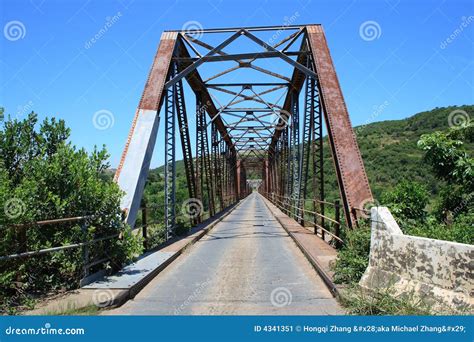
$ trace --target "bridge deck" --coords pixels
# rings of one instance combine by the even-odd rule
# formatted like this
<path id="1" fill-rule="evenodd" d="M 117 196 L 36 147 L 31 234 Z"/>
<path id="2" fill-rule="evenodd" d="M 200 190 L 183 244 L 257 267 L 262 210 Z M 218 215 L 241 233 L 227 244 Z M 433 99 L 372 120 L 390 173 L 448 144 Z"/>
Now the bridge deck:
<path id="1" fill-rule="evenodd" d="M 320 278 L 295 244 L 265 205 L 263 198 L 259 193 L 253 193 L 248 197 L 229 215 L 214 227 L 212 231 L 195 244 L 144 288 L 135 298 L 119 308 L 108 312 L 110 314 L 229 314 L 269 314 L 299 314 L 303 315 L 338 314 L 344 313 Z"/>

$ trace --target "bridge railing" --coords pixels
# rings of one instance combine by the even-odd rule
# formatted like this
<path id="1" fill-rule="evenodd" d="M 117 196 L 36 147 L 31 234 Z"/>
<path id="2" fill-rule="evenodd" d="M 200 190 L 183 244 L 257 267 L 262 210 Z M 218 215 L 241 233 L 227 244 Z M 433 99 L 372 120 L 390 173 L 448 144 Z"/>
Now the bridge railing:
<path id="1" fill-rule="evenodd" d="M 275 193 L 262 193 L 268 199 L 287 215 L 293 218 L 303 226 L 306 227 L 308 226 L 314 228 L 314 233 L 327 243 L 333 245 L 338 248 L 344 244 L 344 241 L 341 236 L 342 230 L 342 225 L 341 214 L 342 206 L 338 200 L 334 202 L 324 201 L 313 199 L 301 199 L 302 204 L 301 207 L 295 204 L 299 201 L 294 198 L 280 195 Z M 329 206 L 333 208 L 334 217 L 331 217 L 316 210 L 317 206 Z M 313 210 L 307 208 L 308 204 L 313 207 Z"/>
<path id="2" fill-rule="evenodd" d="M 0 256 L 0 261 L 8 261 L 18 259 L 24 259 L 51 253 L 55 253 L 70 249 L 82 248 L 83 266 L 83 277 L 85 278 L 90 275 L 90 269 L 95 266 L 106 262 L 110 260 L 110 256 L 103 256 L 99 258 L 90 258 L 90 246 L 99 242 L 117 238 L 119 238 L 120 233 L 116 233 L 101 237 L 96 237 L 92 239 L 88 239 L 88 230 L 90 223 L 95 217 L 91 215 L 83 216 L 55 219 L 45 220 L 20 224 L 13 224 L 3 228 L 13 230 L 13 234 L 16 238 L 16 246 L 12 246 L 16 249 L 15 253 Z M 60 226 L 68 224 L 79 224 L 81 233 L 78 239 L 82 242 L 71 243 L 59 246 L 38 249 L 31 251 L 28 250 L 28 231 L 34 228 L 40 228 L 44 226 Z"/>
<path id="3" fill-rule="evenodd" d="M 97 270 L 99 265 L 104 264 L 112 260 L 106 251 L 100 250 L 100 248 L 93 248 L 93 245 L 105 241 L 115 239 L 121 239 L 120 232 L 115 233 L 105 236 L 90 238 L 90 232 L 91 222 L 99 217 L 92 215 L 53 219 L 17 224 L 11 224 L 7 226 L 0 227 L 0 234 L 11 233 L 13 243 L 6 248 L 0 251 L 0 262 L 6 262 L 17 260 L 26 259 L 43 255 L 74 249 L 82 249 L 82 264 L 83 274 L 81 282 L 92 274 L 94 269 Z M 164 224 L 164 205 L 155 204 L 143 205 L 140 209 L 141 214 L 138 218 L 137 223 L 131 230 L 136 234 L 140 234 L 143 240 L 143 246 L 145 251 L 159 248 L 166 240 L 166 236 Z M 40 228 L 48 226 L 60 229 L 69 225 L 72 227 L 80 226 L 80 230 L 73 243 L 62 244 L 58 246 L 46 247 L 51 241 L 49 237 L 45 239 L 45 247 L 33 250 L 29 250 L 28 241 L 29 230 L 32 234 L 41 233 Z M 225 196 L 222 210 L 234 202 L 233 195 Z M 210 212 L 202 209 L 197 216 L 203 221 L 210 217 Z M 176 210 L 181 213 L 181 206 L 177 205 Z M 158 211 L 158 214 L 150 215 L 150 211 Z M 155 220 L 150 220 L 151 216 L 155 216 Z M 31 232 L 34 228 L 38 232 Z M 192 218 L 188 217 L 186 219 L 192 220 Z"/>
<path id="4" fill-rule="evenodd" d="M 164 204 L 148 203 L 142 202 L 134 229 L 138 231 L 141 235 L 143 240 L 143 246 L 145 251 L 156 248 L 166 241 L 166 230 L 164 220 L 165 215 Z M 200 206 L 196 214 L 186 214 L 182 203 L 177 203 L 176 208 L 176 217 L 180 223 L 186 222 L 187 227 L 192 227 L 198 223 L 210 218 L 210 211 L 205 209 L 203 203 L 197 204 L 195 201 L 194 205 Z M 217 205 L 218 209 L 216 213 L 218 213 L 235 203 L 235 195 L 230 194 L 228 195 L 223 195 L 223 206 Z M 155 219 L 150 220 L 154 215 Z M 216 197 L 215 201 L 218 202 Z"/>

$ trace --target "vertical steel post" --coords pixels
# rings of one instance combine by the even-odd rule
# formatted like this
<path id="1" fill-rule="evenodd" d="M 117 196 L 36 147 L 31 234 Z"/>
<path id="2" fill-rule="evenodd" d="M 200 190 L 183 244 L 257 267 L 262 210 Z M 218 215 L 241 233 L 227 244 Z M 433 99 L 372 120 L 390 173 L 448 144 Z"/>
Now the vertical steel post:
<path id="1" fill-rule="evenodd" d="M 148 249 L 148 243 L 147 224 L 147 210 L 146 205 L 147 204 L 143 203 L 142 208 L 142 223 L 143 227 L 142 228 L 143 246 L 145 251 L 149 250 Z"/>
<path id="2" fill-rule="evenodd" d="M 83 242 L 84 244 L 82 249 L 83 255 L 83 268 L 84 278 L 88 277 L 89 275 L 89 247 L 87 243 L 88 241 L 88 228 L 87 221 L 83 220 L 81 224 L 81 229 L 83 236 Z"/>
<path id="3" fill-rule="evenodd" d="M 192 150 L 189 132 L 187 113 L 185 103 L 183 85 L 181 79 L 175 86 L 176 91 L 174 96 L 175 96 L 176 113 L 179 130 L 182 151 L 189 198 L 196 198 L 196 182 L 193 163 Z M 194 217 L 190 219 L 191 224 L 194 225 L 198 223 L 198 219 Z M 175 64 L 175 72 L 177 72 L 177 67 Z"/>
<path id="4" fill-rule="evenodd" d="M 335 200 L 335 220 L 337 223 L 335 227 L 335 234 L 339 239 L 340 237 L 340 228 L 341 224 L 340 209 L 340 202 L 339 200 Z M 336 248 L 340 248 L 341 246 L 341 244 L 339 240 L 336 240 Z"/>
<path id="5" fill-rule="evenodd" d="M 165 218 L 166 240 L 170 239 L 173 235 L 176 222 L 176 176 L 175 153 L 175 108 L 176 110 L 175 101 L 176 85 L 173 85 L 166 90 L 165 107 L 165 182 L 164 186 L 165 198 Z"/>
<path id="6" fill-rule="evenodd" d="M 202 97 L 200 93 L 196 93 L 197 107 L 197 137 L 196 135 L 197 143 L 197 170 L 199 171 L 200 183 L 201 200 L 204 204 L 203 198 L 204 192 L 206 192 L 209 215 L 212 216 L 215 214 L 214 197 L 213 184 L 210 158 L 209 153 L 209 149 L 206 118 L 206 110 L 202 103 Z"/>
<path id="7" fill-rule="evenodd" d="M 221 169 L 219 147 L 220 149 L 219 140 L 219 134 L 216 126 L 213 121 L 211 125 L 211 131 L 212 163 L 214 177 L 212 178 L 214 182 L 213 187 L 218 198 L 220 211 L 224 210 L 224 205 L 223 200 L 221 183 L 222 171 Z"/>
<path id="8" fill-rule="evenodd" d="M 292 212 L 295 218 L 298 214 L 298 210 L 297 210 L 300 186 L 301 174 L 300 151 L 299 152 L 300 146 L 299 119 L 299 100 L 298 95 L 299 95 L 296 91 L 292 91 L 292 111 L 291 116 L 292 120 L 291 133 L 291 178 L 290 193 L 292 194 L 290 204 L 294 207 L 289 211 Z"/>
<path id="9" fill-rule="evenodd" d="M 314 78 L 307 78 L 305 90 L 305 106 L 304 111 L 303 134 L 301 157 L 301 176 L 299 193 L 298 204 L 298 208 L 300 211 L 300 222 L 304 227 L 304 214 L 305 202 L 307 195 L 307 181 L 309 173 L 310 150 L 311 150 L 312 133 L 314 122 Z"/>

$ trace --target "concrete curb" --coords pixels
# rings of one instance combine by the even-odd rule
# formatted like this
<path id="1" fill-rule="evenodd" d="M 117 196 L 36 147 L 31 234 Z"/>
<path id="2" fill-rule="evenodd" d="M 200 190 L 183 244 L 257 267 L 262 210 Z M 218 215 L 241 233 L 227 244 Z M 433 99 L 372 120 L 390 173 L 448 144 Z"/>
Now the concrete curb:
<path id="1" fill-rule="evenodd" d="M 243 199 L 224 210 L 228 211 L 224 213 L 221 216 L 210 222 L 202 228 L 190 233 L 190 234 L 161 247 L 164 248 L 170 248 L 173 244 L 193 236 L 188 242 L 181 247 L 165 261 L 128 289 L 100 288 L 82 288 L 71 292 L 63 297 L 53 301 L 44 306 L 24 313 L 26 315 L 51 315 L 60 314 L 65 311 L 70 310 L 78 310 L 95 305 L 101 308 L 114 308 L 122 305 L 129 300 L 134 298 L 140 291 L 162 271 L 181 255 L 185 250 L 194 244 L 207 234 L 219 223 L 230 214 L 242 203 Z M 159 249 L 151 252 L 152 253 L 159 251 Z"/>
<path id="2" fill-rule="evenodd" d="M 281 219 L 280 215 L 276 214 L 269 204 L 271 204 L 274 206 L 267 198 L 262 195 L 264 202 L 267 207 L 272 213 L 283 228 L 293 240 L 319 275 L 331 293 L 335 297 L 339 297 L 340 294 L 336 285 L 333 281 L 332 277 L 326 272 L 318 260 L 311 255 L 307 249 L 303 246 L 299 240 L 288 228 L 286 224 Z M 287 217 L 287 215 L 283 214 Z M 297 223 L 296 221 L 293 222 Z"/>

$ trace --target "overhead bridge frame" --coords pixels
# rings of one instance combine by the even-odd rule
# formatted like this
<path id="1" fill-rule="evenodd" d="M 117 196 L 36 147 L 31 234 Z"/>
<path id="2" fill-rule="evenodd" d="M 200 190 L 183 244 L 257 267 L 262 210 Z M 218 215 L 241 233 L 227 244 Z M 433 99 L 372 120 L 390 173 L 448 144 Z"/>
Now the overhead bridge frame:
<path id="1" fill-rule="evenodd" d="M 289 198 L 287 205 L 304 224 L 304 206 L 308 197 L 324 204 L 323 135 L 322 127 L 325 123 L 347 225 L 354 228 L 360 215 L 357 209 L 373 199 L 362 160 L 322 27 L 318 25 L 290 26 L 281 27 L 246 27 L 215 29 L 205 29 L 201 31 L 165 31 L 162 36 L 115 175 L 115 180 L 125 194 L 121 202 L 128 224 L 134 225 L 139 211 L 159 128 L 160 116 L 164 116 L 165 124 L 164 207 L 167 238 L 173 237 L 180 209 L 176 201 L 176 134 L 180 139 L 189 197 L 203 203 L 202 210 L 211 216 L 247 195 L 250 189 L 247 179 L 248 173 L 259 167 L 263 179 L 259 182 L 251 182 L 252 186 L 258 183 L 261 191 Z M 217 79 L 244 67 L 276 80 L 267 82 L 254 82 L 250 80 L 235 82 L 218 82 Z M 280 59 L 292 67 L 292 74 L 287 76 L 253 63 L 267 58 Z M 195 130 L 190 130 L 185 98 L 189 96 L 184 89 L 183 80 L 188 83 L 196 99 Z M 203 80 L 197 69 L 205 63 L 218 64 L 225 61 L 237 64 Z M 238 37 L 244 37 L 258 46 L 261 52 L 228 53 L 224 51 L 231 44 L 237 44 Z M 258 37 L 263 31 L 274 31 L 285 37 L 271 44 Z M 215 46 L 204 41 L 200 36 L 219 33 L 229 36 Z M 233 98 L 226 103 L 220 103 L 216 92 L 229 95 Z M 279 99 L 267 100 L 268 95 L 283 90 Z M 194 156 L 190 132 L 195 132 Z M 324 205 L 313 210 L 324 215 Z M 202 216 L 190 218 L 193 224 L 198 223 Z M 299 99 L 302 90 L 304 99 L 302 106 Z M 256 86 L 265 89 L 257 91 Z"/>

